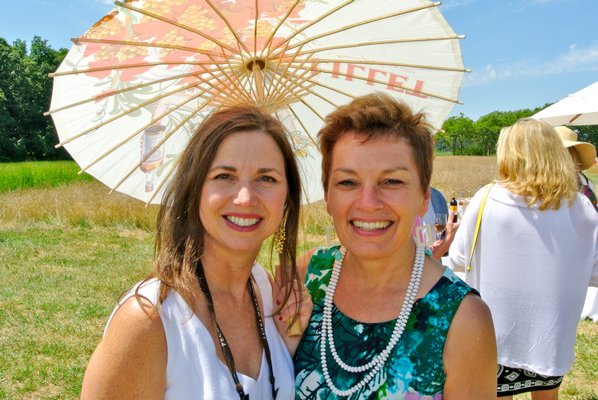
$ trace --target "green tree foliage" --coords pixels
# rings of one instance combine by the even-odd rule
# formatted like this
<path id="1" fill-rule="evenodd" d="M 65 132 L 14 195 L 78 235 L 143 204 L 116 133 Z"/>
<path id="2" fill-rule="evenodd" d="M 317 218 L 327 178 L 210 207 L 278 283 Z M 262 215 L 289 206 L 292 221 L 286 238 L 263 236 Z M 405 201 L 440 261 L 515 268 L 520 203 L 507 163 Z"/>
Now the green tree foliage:
<path id="1" fill-rule="evenodd" d="M 509 126 L 516 122 L 518 119 L 528 117 L 534 114 L 536 112 L 525 108 L 524 110 L 510 111 L 509 112 L 495 111 L 481 117 L 475 122 L 476 135 L 474 141 L 480 151 L 480 155 L 487 155 L 494 154 L 496 150 L 496 145 L 500 131 L 504 127 Z"/>
<path id="2" fill-rule="evenodd" d="M 66 50 L 62 49 L 57 51 L 48 46 L 47 41 L 35 36 L 28 51 L 26 42 L 17 39 L 11 46 L 4 39 L 0 38 L 0 161 L 45 160 L 67 158 L 65 151 L 61 149 L 55 149 L 54 145 L 57 141 L 56 131 L 50 118 L 42 114 L 48 110 L 51 97 L 52 83 L 47 73 L 55 71 L 66 54 Z"/>
<path id="3" fill-rule="evenodd" d="M 551 104 L 546 105 L 533 109 L 526 109 L 511 111 L 494 111 L 481 117 L 475 122 L 462 114 L 448 118 L 443 125 L 443 130 L 436 134 L 435 138 L 437 151 L 449 151 L 454 155 L 488 155 L 495 154 L 498 137 L 502 128 L 511 125 L 521 118 L 530 117 Z M 592 126 L 575 126 L 570 128 L 578 132 L 578 140 L 591 143 L 598 147 L 598 125 Z"/>
<path id="4" fill-rule="evenodd" d="M 598 125 L 591 126 L 587 126 L 571 127 L 578 132 L 578 140 L 580 141 L 589 142 L 593 144 L 598 148 Z"/>
<path id="5" fill-rule="evenodd" d="M 475 128 L 474 123 L 471 119 L 466 117 L 462 113 L 458 116 L 454 116 L 447 119 L 443 125 L 443 130 L 435 135 L 437 144 L 444 145 L 449 147 L 453 155 L 462 155 L 467 144 L 471 142 L 475 133 Z"/>

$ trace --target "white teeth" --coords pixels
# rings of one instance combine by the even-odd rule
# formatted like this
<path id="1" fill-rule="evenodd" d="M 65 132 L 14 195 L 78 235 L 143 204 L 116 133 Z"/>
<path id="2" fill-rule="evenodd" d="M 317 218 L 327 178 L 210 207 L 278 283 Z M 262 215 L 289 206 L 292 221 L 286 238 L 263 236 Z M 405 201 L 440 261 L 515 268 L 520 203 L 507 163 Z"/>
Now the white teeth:
<path id="1" fill-rule="evenodd" d="M 373 222 L 359 221 L 353 221 L 353 225 L 361 229 L 371 231 L 376 230 L 383 229 L 389 226 L 391 222 L 387 221 L 377 221 Z"/>
<path id="2" fill-rule="evenodd" d="M 257 218 L 244 218 L 232 216 L 227 216 L 226 218 L 231 222 L 237 225 L 245 227 L 254 225 L 260 220 Z"/>

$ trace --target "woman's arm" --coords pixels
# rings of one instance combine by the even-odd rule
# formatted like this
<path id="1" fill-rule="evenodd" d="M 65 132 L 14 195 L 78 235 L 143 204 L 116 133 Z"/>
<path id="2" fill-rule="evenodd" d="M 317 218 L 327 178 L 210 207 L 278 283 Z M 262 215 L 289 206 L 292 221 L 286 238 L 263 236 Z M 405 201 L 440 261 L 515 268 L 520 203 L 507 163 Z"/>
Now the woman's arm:
<path id="1" fill-rule="evenodd" d="M 81 395 L 81 400 L 92 399 L 96 400 L 107 399 L 164 399 L 167 357 L 167 348 L 165 335 L 161 320 L 157 313 L 151 314 L 153 307 L 148 300 L 141 298 L 142 305 L 134 296 L 125 302 L 114 315 L 100 343 L 92 355 L 84 377 Z"/>
<path id="2" fill-rule="evenodd" d="M 297 261 L 298 273 L 298 287 L 295 287 L 286 306 L 279 311 L 274 317 L 277 328 L 289 351 L 293 356 L 309 321 L 313 307 L 311 299 L 304 285 L 308 265 L 312 255 L 317 249 L 313 249 L 305 254 Z M 277 308 L 283 300 L 283 293 L 281 292 L 279 275 L 277 273 L 272 282 L 273 294 Z M 294 318 L 298 315 L 297 319 Z"/>
<path id="3" fill-rule="evenodd" d="M 446 233 L 444 238 L 436 241 L 429 247 L 432 252 L 432 257 L 437 260 L 441 262 L 441 258 L 449 251 L 449 248 L 453 241 L 460 224 L 460 221 L 454 222 L 455 211 L 450 210 L 448 216 L 446 228 Z"/>
<path id="4" fill-rule="evenodd" d="M 444 350 L 443 357 L 447 379 L 444 386 L 443 399 L 448 400 L 496 400 L 497 370 L 497 355 L 495 334 L 490 310 L 480 297 L 470 294 L 465 297 L 458 309 L 450 326 Z"/>

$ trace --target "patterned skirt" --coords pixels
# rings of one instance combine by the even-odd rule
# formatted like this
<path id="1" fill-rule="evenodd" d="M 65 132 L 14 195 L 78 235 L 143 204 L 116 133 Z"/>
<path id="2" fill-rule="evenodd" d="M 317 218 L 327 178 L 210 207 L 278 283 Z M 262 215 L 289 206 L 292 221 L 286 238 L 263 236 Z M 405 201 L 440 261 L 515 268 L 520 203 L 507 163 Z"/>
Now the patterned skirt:
<path id="1" fill-rule="evenodd" d="M 521 393 L 543 390 L 548 390 L 556 388 L 560 386 L 564 376 L 544 376 L 528 370 L 503 366 L 499 364 L 497 374 L 497 397 L 503 397 L 510 396 Z"/>

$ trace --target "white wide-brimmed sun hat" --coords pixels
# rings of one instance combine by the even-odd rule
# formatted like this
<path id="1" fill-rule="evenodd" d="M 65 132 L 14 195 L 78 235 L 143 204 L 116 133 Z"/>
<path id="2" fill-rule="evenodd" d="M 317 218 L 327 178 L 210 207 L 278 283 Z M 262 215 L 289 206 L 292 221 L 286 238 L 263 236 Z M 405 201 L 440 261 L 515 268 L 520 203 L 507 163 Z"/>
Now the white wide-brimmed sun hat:
<path id="1" fill-rule="evenodd" d="M 596 148 L 590 143 L 577 141 L 578 136 L 576 132 L 565 126 L 558 126 L 554 128 L 560 137 L 565 148 L 574 147 L 579 157 L 579 161 L 581 162 L 581 169 L 585 170 L 592 166 L 596 157 Z"/>

